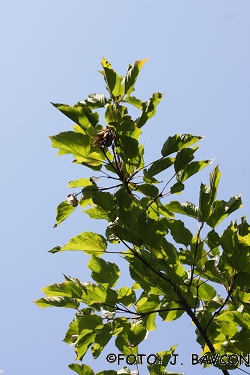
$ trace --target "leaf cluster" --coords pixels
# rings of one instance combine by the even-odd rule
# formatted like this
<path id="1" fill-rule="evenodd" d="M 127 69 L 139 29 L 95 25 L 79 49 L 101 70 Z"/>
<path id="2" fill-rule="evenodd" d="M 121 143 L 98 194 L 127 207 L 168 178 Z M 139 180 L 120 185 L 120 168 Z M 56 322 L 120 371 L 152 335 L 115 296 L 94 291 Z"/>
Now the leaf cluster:
<path id="1" fill-rule="evenodd" d="M 196 152 L 203 137 L 190 134 L 170 135 L 163 144 L 159 157 L 148 165 L 144 164 L 144 148 L 140 141 L 143 126 L 155 115 L 157 106 L 164 95 L 156 92 L 145 102 L 132 95 L 139 72 L 147 59 L 138 61 L 129 66 L 124 77 L 120 77 L 104 57 L 101 63 L 108 96 L 101 94 L 92 94 L 75 105 L 52 104 L 74 122 L 73 130 L 51 136 L 52 146 L 59 149 L 58 155 L 73 154 L 73 162 L 91 169 L 99 177 L 83 178 L 69 182 L 69 188 L 78 189 L 57 206 L 56 226 L 61 224 L 80 205 L 84 213 L 94 219 L 105 219 L 107 223 L 105 235 L 86 231 L 74 237 L 65 246 L 56 246 L 49 252 L 54 253 L 73 250 L 82 251 L 90 256 L 88 266 L 91 271 L 92 282 L 86 282 L 67 276 L 62 284 L 54 284 L 42 289 L 46 296 L 35 301 L 40 308 L 53 306 L 76 309 L 76 313 L 64 337 L 66 343 L 74 346 L 77 360 L 81 360 L 90 349 L 93 358 L 98 358 L 113 336 L 117 349 L 125 356 L 139 354 L 139 344 L 145 340 L 149 332 L 157 328 L 155 322 L 157 315 L 165 322 L 176 320 L 186 313 L 190 317 L 196 328 L 197 339 L 203 354 L 246 354 L 250 352 L 250 227 L 244 216 L 240 224 L 232 221 L 221 235 L 217 231 L 217 226 L 242 205 L 240 194 L 225 200 L 216 200 L 221 174 L 217 165 L 211 173 L 208 187 L 201 183 L 198 204 L 165 199 L 181 192 L 185 187 L 184 182 L 205 167 L 211 164 L 213 160 L 194 160 Z M 116 288 L 121 271 L 116 263 L 103 260 L 102 255 L 116 252 L 128 262 L 132 285 Z M 175 347 L 157 354 L 165 359 L 162 364 L 147 366 L 150 374 L 166 374 L 166 367 Z M 71 364 L 70 368 L 79 374 L 95 374 L 87 365 Z M 198 223 L 198 230 L 193 234 L 187 227 L 181 216 L 189 217 Z M 228 370 L 236 368 L 238 364 L 213 364 L 228 375 Z M 140 110 L 139 116 L 134 121 L 127 111 L 131 105 Z M 105 125 L 100 124 L 100 111 L 104 112 Z M 119 243 L 119 251 L 110 251 L 111 246 Z M 97 374 L 112 375 L 117 372 L 109 370 Z M 224 287 L 224 296 L 219 295 L 217 288 Z M 131 373 L 128 368 L 117 373 Z M 159 174 L 164 175 L 164 181 L 159 181 Z"/>

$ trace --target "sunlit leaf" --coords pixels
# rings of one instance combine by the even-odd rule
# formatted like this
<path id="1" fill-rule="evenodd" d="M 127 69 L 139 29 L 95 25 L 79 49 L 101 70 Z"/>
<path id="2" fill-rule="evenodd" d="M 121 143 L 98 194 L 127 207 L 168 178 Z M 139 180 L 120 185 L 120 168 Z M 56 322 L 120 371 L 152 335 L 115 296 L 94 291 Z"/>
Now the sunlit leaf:
<path id="1" fill-rule="evenodd" d="M 122 84 L 121 85 L 122 77 L 117 74 L 113 69 L 111 64 L 103 57 L 101 63 L 102 66 L 104 70 L 104 75 L 107 86 L 107 88 L 112 97 L 117 100 L 121 100 L 124 94 L 124 88 Z"/>
<path id="2" fill-rule="evenodd" d="M 160 301 L 159 296 L 149 295 L 150 296 L 143 297 L 138 300 L 136 305 L 137 307 L 137 312 L 140 314 L 152 312 L 155 310 L 157 310 L 159 305 L 160 305 Z"/>
<path id="3" fill-rule="evenodd" d="M 90 141 L 89 137 L 80 133 L 76 133 L 71 131 L 67 131 L 54 136 L 50 136 L 50 138 L 52 142 L 52 147 L 57 148 L 64 151 L 64 153 L 73 154 L 76 158 L 77 156 L 82 157 L 87 157 L 89 153 L 90 149 Z"/>
<path id="4" fill-rule="evenodd" d="M 158 92 L 159 93 L 154 93 L 150 99 L 146 102 L 142 103 L 142 112 L 140 116 L 136 121 L 137 124 L 140 129 L 150 118 L 152 118 L 156 113 L 156 108 L 159 103 L 162 99 L 163 98 L 163 94 Z"/>
<path id="5" fill-rule="evenodd" d="M 141 109 L 142 107 L 143 102 L 139 99 L 138 99 L 134 96 L 126 96 L 125 99 L 126 102 L 136 107 L 136 108 Z"/>
<path id="6" fill-rule="evenodd" d="M 87 106 L 88 108 L 92 110 L 92 109 L 96 109 L 104 107 L 107 103 L 108 102 L 104 94 L 90 94 L 86 100 L 79 102 L 79 104 L 83 104 Z"/>
<path id="7" fill-rule="evenodd" d="M 54 226 L 55 227 L 56 227 L 70 215 L 76 208 L 76 207 L 70 204 L 69 205 L 66 201 L 62 201 L 58 206 L 56 210 L 56 222 Z"/>
<path id="8" fill-rule="evenodd" d="M 120 275 L 120 271 L 118 267 L 115 263 L 107 262 L 103 259 L 92 256 L 88 264 L 88 268 L 92 270 L 92 274 L 91 275 L 93 279 L 99 283 L 108 283 L 111 287 L 115 285 Z"/>
<path id="9" fill-rule="evenodd" d="M 68 187 L 69 188 L 75 188 L 80 187 L 91 186 L 93 185 L 91 181 L 90 182 L 90 178 L 82 178 L 77 180 L 71 181 L 69 182 Z"/>
<path id="10" fill-rule="evenodd" d="M 125 92 L 128 96 L 133 90 L 134 92 L 134 86 L 140 71 L 143 66 L 148 59 L 147 57 L 146 59 L 142 60 L 134 61 L 136 62 L 132 65 L 129 65 L 124 79 L 123 82 L 125 90 Z"/>
<path id="11" fill-rule="evenodd" d="M 73 251 L 71 250 L 83 251 L 87 254 L 92 254 L 96 256 L 98 256 L 102 255 L 105 251 L 107 247 L 106 239 L 102 236 L 92 232 L 84 232 L 79 235 L 74 237 L 65 245 L 61 247 L 57 247 L 57 251 L 54 247 L 50 252 L 57 252 L 68 251 L 68 250 Z"/>
<path id="12" fill-rule="evenodd" d="M 88 365 L 84 364 L 80 365 L 76 363 L 75 363 L 68 365 L 68 367 L 75 372 L 80 375 L 94 375 L 94 372 Z"/>
<path id="13" fill-rule="evenodd" d="M 136 299 L 136 295 L 134 290 L 131 288 L 124 286 L 119 290 L 118 298 L 118 302 L 121 303 L 126 306 L 129 306 L 135 303 Z"/>
<path id="14" fill-rule="evenodd" d="M 41 298 L 35 301 L 34 301 L 36 305 L 43 308 L 50 307 L 60 307 L 77 309 L 78 308 L 80 304 L 77 300 L 72 298 L 64 297 L 56 296 L 58 297 L 47 297 Z"/>
<path id="15" fill-rule="evenodd" d="M 86 106 L 77 104 L 73 107 L 65 104 L 61 104 L 51 103 L 53 106 L 60 110 L 60 111 L 74 122 L 80 126 L 84 131 L 88 132 L 88 129 L 97 124 L 99 120 L 99 117 L 97 113 L 92 113 L 92 111 L 88 108 Z"/>
<path id="16" fill-rule="evenodd" d="M 174 301 L 172 301 L 168 302 L 163 299 L 162 303 L 161 303 L 159 315 L 163 320 L 164 321 L 172 321 L 178 319 L 185 311 L 179 306 L 181 305 Z"/>

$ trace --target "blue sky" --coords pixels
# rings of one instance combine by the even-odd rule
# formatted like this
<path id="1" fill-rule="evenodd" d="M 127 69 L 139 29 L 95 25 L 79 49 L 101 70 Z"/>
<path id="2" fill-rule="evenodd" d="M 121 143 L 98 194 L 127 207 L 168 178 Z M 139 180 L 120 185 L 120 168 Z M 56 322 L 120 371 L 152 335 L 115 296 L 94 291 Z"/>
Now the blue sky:
<path id="1" fill-rule="evenodd" d="M 207 159 L 216 157 L 222 174 L 219 199 L 227 199 L 241 192 L 243 199 L 243 209 L 232 215 L 232 220 L 250 212 L 249 184 L 250 180 L 249 150 L 250 105 L 250 44 L 249 1 L 237 0 L 206 1 L 192 0 L 184 1 L 156 0 L 118 1 L 110 0 L 76 1 L 56 0 L 32 1 L 2 0 L 0 6 L 0 37 L 1 57 L 0 64 L 1 96 L 0 107 L 2 141 L 1 148 L 1 270 L 0 274 L 1 332 L 0 368 L 7 375 L 37 375 L 74 374 L 66 366 L 74 361 L 74 350 L 61 342 L 75 312 L 56 309 L 40 309 L 31 302 L 43 296 L 40 288 L 63 280 L 62 273 L 88 281 L 90 274 L 87 268 L 88 256 L 77 252 L 68 252 L 53 255 L 46 252 L 53 247 L 65 243 L 73 236 L 87 230 L 101 232 L 100 222 L 90 221 L 86 215 L 78 212 L 54 230 L 56 206 L 68 195 L 67 184 L 71 180 L 89 176 L 89 171 L 72 163 L 69 156 L 57 158 L 55 149 L 51 148 L 49 136 L 69 129 L 73 124 L 51 106 L 50 102 L 74 104 L 94 92 L 103 93 L 105 85 L 101 76 L 98 72 L 103 54 L 120 74 L 124 74 L 129 63 L 149 57 L 137 82 L 136 95 L 146 101 L 155 90 L 165 93 L 156 115 L 145 127 L 143 138 L 148 160 L 159 157 L 162 145 L 169 135 L 187 133 L 206 136 L 196 157 Z M 202 368 L 191 365 L 190 354 L 200 352 L 191 323 L 186 317 L 174 323 L 158 324 L 159 330 L 149 335 L 142 352 L 150 354 L 179 343 L 177 352 L 183 364 L 168 370 L 172 371 L 199 374 Z M 181 201 L 190 200 L 197 204 L 200 181 L 207 183 L 212 165 L 187 182 Z M 106 363 L 105 356 L 91 362 L 88 355 L 85 362 L 96 371 L 106 368 L 118 368 Z M 218 370 L 209 368 L 203 373 L 218 374 Z M 104 353 L 118 352 L 112 345 Z M 122 267 L 122 276 L 126 283 L 126 271 Z"/>

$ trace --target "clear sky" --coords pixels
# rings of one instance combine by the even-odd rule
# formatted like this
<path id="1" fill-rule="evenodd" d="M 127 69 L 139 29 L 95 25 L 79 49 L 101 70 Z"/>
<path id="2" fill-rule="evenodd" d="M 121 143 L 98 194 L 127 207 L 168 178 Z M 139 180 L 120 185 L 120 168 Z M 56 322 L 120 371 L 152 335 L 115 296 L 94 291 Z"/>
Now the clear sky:
<path id="1" fill-rule="evenodd" d="M 56 157 L 56 150 L 52 149 L 48 136 L 70 129 L 73 123 L 51 106 L 50 102 L 74 104 L 93 92 L 104 93 L 104 80 L 98 72 L 103 54 L 120 74 L 124 74 L 128 64 L 150 56 L 136 84 L 136 95 L 146 101 L 155 90 L 166 93 L 156 115 L 145 127 L 144 142 L 148 160 L 158 157 L 163 143 L 169 135 L 187 133 L 206 136 L 196 157 L 207 159 L 216 157 L 222 172 L 219 199 L 225 199 L 242 192 L 244 209 L 232 215 L 232 219 L 239 219 L 242 214 L 250 215 L 249 185 L 250 181 L 250 104 L 250 5 L 250 1 L 150 0 L 125 1 L 113 0 L 52 0 L 35 1 L 0 0 L 0 24 L 1 144 L 1 248 L 0 297 L 1 311 L 0 370 L 7 375 L 61 375 L 74 374 L 66 366 L 74 360 L 74 350 L 61 341 L 74 314 L 74 310 L 56 309 L 41 309 L 31 302 L 43 296 L 40 288 L 63 280 L 62 273 L 88 281 L 90 273 L 87 268 L 88 257 L 80 252 L 66 252 L 53 255 L 46 252 L 53 247 L 65 243 L 73 236 L 88 230 L 100 232 L 100 222 L 90 221 L 86 215 L 78 212 L 54 230 L 56 206 L 68 195 L 67 185 L 70 180 L 89 176 L 89 170 L 71 163 L 71 157 Z M 179 343 L 178 353 L 182 363 L 167 370 L 195 375 L 200 373 L 201 367 L 191 366 L 190 353 L 200 353 L 200 347 L 195 342 L 194 328 L 186 317 L 175 323 L 158 323 L 158 331 L 151 333 L 141 351 L 149 355 Z M 212 165 L 187 182 L 181 201 L 190 200 L 197 204 L 200 181 L 207 183 Z M 106 364 L 105 355 L 90 363 L 90 355 L 84 361 L 96 371 L 106 368 L 117 369 L 118 366 Z M 205 374 L 220 374 L 219 369 L 204 369 Z M 104 353 L 119 352 L 111 344 Z M 130 284 L 122 267 L 124 284 Z"/>

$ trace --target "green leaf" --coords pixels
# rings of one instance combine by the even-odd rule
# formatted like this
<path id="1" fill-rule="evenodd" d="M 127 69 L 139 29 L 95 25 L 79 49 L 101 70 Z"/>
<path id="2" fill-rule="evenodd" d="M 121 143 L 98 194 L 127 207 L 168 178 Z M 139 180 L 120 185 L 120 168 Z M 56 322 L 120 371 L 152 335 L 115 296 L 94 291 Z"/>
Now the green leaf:
<path id="1" fill-rule="evenodd" d="M 122 77 L 117 74 L 112 68 L 112 66 L 103 56 L 101 63 L 101 64 L 104 69 L 104 77 L 107 85 L 107 89 L 109 92 L 112 98 L 118 101 L 120 101 L 122 98 L 124 94 L 124 88 L 122 84 L 121 85 Z"/>
<path id="2" fill-rule="evenodd" d="M 179 220 L 170 219 L 166 221 L 166 225 L 170 230 L 172 236 L 174 240 L 178 243 L 184 244 L 186 246 L 190 245 L 192 241 L 192 233 L 185 227 L 183 222 Z"/>
<path id="3" fill-rule="evenodd" d="M 176 158 L 174 162 L 174 166 L 175 172 L 178 174 L 176 175 L 178 182 L 180 177 L 181 179 L 181 173 L 179 177 L 178 171 L 179 172 L 182 171 L 194 158 L 194 156 L 193 155 L 198 148 L 198 145 L 197 147 L 190 149 L 192 148 L 185 148 L 178 152 Z"/>
<path id="4" fill-rule="evenodd" d="M 62 201 L 58 206 L 56 210 L 56 222 L 54 226 L 55 227 L 56 227 L 62 222 L 77 208 L 70 204 L 69 205 L 66 201 Z"/>
<path id="5" fill-rule="evenodd" d="M 115 305 L 117 301 L 118 294 L 115 290 L 110 289 L 108 283 L 104 283 L 97 286 L 93 284 L 88 284 L 86 287 L 86 303 L 91 306 L 96 304 L 97 303 L 98 305 L 103 304 L 105 309 L 105 304 L 107 304 L 110 310 L 110 306 L 115 306 Z"/>
<path id="6" fill-rule="evenodd" d="M 73 345 L 76 341 L 78 336 L 78 321 L 75 317 L 72 322 L 71 322 L 63 340 L 63 341 L 69 345 Z"/>
<path id="7" fill-rule="evenodd" d="M 52 249 L 50 252 L 59 252 L 71 250 L 83 251 L 87 254 L 91 255 L 100 256 L 106 251 L 107 245 L 105 238 L 101 235 L 91 232 L 84 232 L 79 235 L 74 237 L 65 245 L 61 247 L 57 247 Z"/>
<path id="8" fill-rule="evenodd" d="M 90 109 L 85 106 L 81 104 L 77 104 L 73 107 L 65 104 L 60 104 L 50 103 L 59 110 L 70 119 L 81 127 L 84 131 L 88 133 L 90 129 L 98 123 L 99 119 L 99 117 L 97 113 L 93 113 Z M 89 133 L 92 134 L 92 132 Z"/>
<path id="9" fill-rule="evenodd" d="M 49 307 L 58 307 L 71 308 L 78 309 L 78 308 L 80 304 L 77 300 L 73 298 L 63 297 L 58 296 L 56 297 L 47 297 L 41 298 L 33 302 L 40 307 L 44 308 Z"/>
<path id="10" fill-rule="evenodd" d="M 165 208 L 171 212 L 180 213 L 178 214 L 186 215 L 190 217 L 192 217 L 196 219 L 198 215 L 198 207 L 194 205 L 195 204 L 189 202 L 181 203 L 178 201 L 172 201 L 168 204 L 164 205 Z"/>
<path id="11" fill-rule="evenodd" d="M 53 284 L 44 288 L 42 288 L 42 290 L 46 295 L 47 296 L 51 297 L 55 296 L 74 298 L 80 299 L 82 295 L 83 284 L 81 284 L 80 280 L 79 282 L 75 282 L 71 280 L 68 280 L 63 283 L 59 284 Z"/>
<path id="12" fill-rule="evenodd" d="M 207 186 L 201 183 L 200 189 L 199 202 L 199 213 L 198 218 L 199 222 L 206 222 L 206 221 L 210 214 L 212 210 L 212 206 L 210 203 L 211 196 L 210 195 L 207 191 L 206 193 L 207 187 Z"/>
<path id="13" fill-rule="evenodd" d="M 142 60 L 134 61 L 136 62 L 132 65 L 129 64 L 126 74 L 125 78 L 124 78 L 123 82 L 125 90 L 125 92 L 128 96 L 133 90 L 134 92 L 134 86 L 135 84 L 140 71 L 143 66 L 148 59 L 147 57 L 146 59 Z"/>
<path id="14" fill-rule="evenodd" d="M 151 118 L 156 114 L 156 108 L 159 103 L 162 99 L 163 98 L 163 94 L 158 92 L 156 93 L 154 93 L 150 99 L 146 102 L 142 103 L 142 112 L 140 116 L 136 121 L 138 127 L 140 128 Z"/>
<path id="15" fill-rule="evenodd" d="M 113 195 L 107 192 L 93 191 L 92 193 L 92 197 L 93 203 L 100 207 L 105 211 L 108 213 L 110 213 L 117 209 L 116 208 L 117 204 L 115 199 Z"/>
<path id="16" fill-rule="evenodd" d="M 95 359 L 99 357 L 104 348 L 110 340 L 112 337 L 112 333 L 110 325 L 107 322 L 100 331 L 96 335 L 94 344 L 91 349 L 92 354 Z"/>
<path id="17" fill-rule="evenodd" d="M 209 226 L 213 228 L 217 226 L 220 222 L 230 215 L 230 214 L 238 209 L 242 206 L 241 194 L 240 194 L 233 197 L 228 201 L 227 202 L 223 200 L 214 202 L 211 215 L 209 217 L 206 222 Z"/>
<path id="18" fill-rule="evenodd" d="M 135 198 L 129 194 L 128 194 L 124 188 L 120 188 L 115 194 L 115 196 L 119 204 L 119 217 L 126 226 L 131 227 L 139 215 L 140 213 L 140 209 L 138 204 Z"/>
<path id="19" fill-rule="evenodd" d="M 217 194 L 218 187 L 221 175 L 221 173 L 219 170 L 218 164 L 210 174 L 210 183 L 208 191 L 209 191 L 210 197 L 210 202 L 211 204 L 215 201 Z"/>
<path id="20" fill-rule="evenodd" d="M 125 162 L 125 163 L 129 163 L 138 167 L 139 166 L 141 161 L 141 157 L 139 153 L 138 142 L 135 138 L 125 135 L 120 135 L 118 139 L 116 141 L 117 147 L 117 151 L 121 157 Z"/>
<path id="21" fill-rule="evenodd" d="M 148 173 L 147 169 L 144 169 L 143 172 L 143 181 L 146 183 L 150 183 L 150 184 L 154 183 L 156 184 L 160 182 L 161 181 L 156 180 L 155 178 L 150 176 Z"/>
<path id="22" fill-rule="evenodd" d="M 212 160 L 205 160 L 192 162 L 185 167 L 184 169 L 180 170 L 177 174 L 177 179 L 182 182 L 186 180 L 190 177 L 198 172 L 207 166 L 211 164 L 214 160 L 215 159 L 210 159 Z"/>
<path id="23" fill-rule="evenodd" d="M 160 301 L 159 296 L 155 295 L 143 296 L 142 294 L 142 296 L 138 301 L 136 305 L 137 309 L 137 311 L 139 314 L 143 314 L 152 312 L 155 310 L 157 310 L 159 305 L 160 305 Z"/>
<path id="24" fill-rule="evenodd" d="M 176 135 L 168 137 L 167 141 L 164 144 L 162 148 L 161 153 L 163 157 L 167 156 L 175 152 L 177 152 L 192 145 L 203 139 L 205 137 L 199 136 L 194 136 L 190 134 L 184 134 L 180 135 L 176 134 Z"/>
<path id="25" fill-rule="evenodd" d="M 78 321 L 78 333 L 80 338 L 85 336 L 88 333 L 95 333 L 103 328 L 104 325 L 103 324 L 102 317 L 98 315 L 94 314 L 92 314 L 90 315 L 84 316 L 79 318 Z"/>
<path id="26" fill-rule="evenodd" d="M 201 300 L 206 301 L 211 301 L 216 295 L 216 290 L 210 285 L 204 282 L 198 282 L 191 286 L 190 290 L 193 294 L 194 298 L 195 298 L 199 297 Z"/>
<path id="27" fill-rule="evenodd" d="M 110 287 L 114 286 L 119 278 L 120 276 L 120 271 L 117 265 L 114 263 L 107 262 L 103 259 L 92 256 L 88 264 L 88 268 L 93 271 L 91 275 L 93 279 L 99 283 L 108 283 Z"/>
<path id="28" fill-rule="evenodd" d="M 89 215 L 90 218 L 95 219 L 104 219 L 108 221 L 109 221 L 110 218 L 107 212 L 100 207 L 96 206 L 86 210 L 84 210 L 82 211 Z"/>
<path id="29" fill-rule="evenodd" d="M 220 240 L 220 244 L 222 247 L 230 265 L 238 271 L 242 271 L 247 272 L 248 268 L 245 266 L 249 265 L 249 260 L 250 250 L 248 245 L 244 246 L 242 242 L 240 237 L 238 235 L 237 230 L 234 226 L 230 225 L 224 232 Z"/>
<path id="30" fill-rule="evenodd" d="M 159 192 L 158 188 L 153 185 L 149 184 L 142 184 L 137 186 L 137 191 L 141 192 L 142 193 L 146 196 L 153 198 L 157 197 L 159 193 Z"/>
<path id="31" fill-rule="evenodd" d="M 142 320 L 146 328 L 149 332 L 156 329 L 156 326 L 155 321 L 158 314 L 156 311 L 155 313 L 147 314 L 149 315 L 142 316 Z"/>
<path id="32" fill-rule="evenodd" d="M 166 234 L 167 230 L 165 226 L 161 221 L 157 221 L 149 218 L 145 212 L 143 212 L 134 223 L 132 229 L 131 227 L 131 232 L 137 236 L 137 237 L 142 239 L 145 247 L 146 245 L 149 249 L 153 249 Z"/>
<path id="33" fill-rule="evenodd" d="M 157 160 L 151 164 L 151 165 L 147 172 L 150 177 L 154 176 L 159 173 L 165 170 L 170 167 L 174 163 L 175 159 L 173 158 L 163 158 L 158 160 Z"/>
<path id="34" fill-rule="evenodd" d="M 105 106 L 108 102 L 104 94 L 90 94 L 86 100 L 79 102 L 79 104 L 83 104 L 87 106 L 88 108 L 92 110 L 92 109 L 96 109 L 100 108 L 105 107 Z"/>
<path id="35" fill-rule="evenodd" d="M 156 361 L 153 365 L 148 365 L 147 367 L 150 373 L 150 375 L 165 375 L 169 374 L 174 375 L 182 375 L 184 374 L 170 373 L 167 370 L 166 372 L 166 367 L 168 364 L 174 352 L 177 347 L 177 345 L 173 346 L 172 346 L 169 351 L 163 351 L 155 353 L 160 360 Z"/>
<path id="36" fill-rule="evenodd" d="M 68 188 L 73 188 L 89 186 L 93 186 L 93 184 L 90 180 L 90 178 L 81 178 L 81 179 L 70 181 L 68 185 Z"/>
<path id="37" fill-rule="evenodd" d="M 76 360 L 80 360 L 81 361 L 84 356 L 87 352 L 89 348 L 93 345 L 97 332 L 92 333 L 92 332 L 86 334 L 80 338 L 79 337 L 75 345 L 75 351 L 77 355 L 76 358 Z"/>
<path id="38" fill-rule="evenodd" d="M 105 114 L 105 120 L 107 124 L 117 127 L 120 123 L 122 119 L 121 113 L 121 109 L 118 107 L 116 103 L 114 104 L 109 104 L 106 109 Z"/>
<path id="39" fill-rule="evenodd" d="M 145 337 L 147 333 L 147 331 L 144 325 L 139 323 L 136 323 L 138 324 L 132 326 L 130 330 L 128 332 L 128 339 L 131 346 L 136 346 L 145 339 Z"/>
<path id="40" fill-rule="evenodd" d="M 216 166 L 212 172 L 210 174 L 210 184 L 208 187 L 202 183 L 200 188 L 199 209 L 199 218 L 198 218 L 200 222 L 206 222 L 206 221 L 209 216 L 211 212 L 212 206 L 216 198 L 218 187 L 219 182 L 221 174 L 218 168 L 218 166 Z"/>
<path id="41" fill-rule="evenodd" d="M 68 365 L 69 368 L 75 372 L 80 375 L 94 375 L 94 372 L 88 365 L 84 364 L 80 365 L 75 363 Z"/>
<path id="42" fill-rule="evenodd" d="M 66 154 L 73 154 L 76 158 L 78 157 L 82 157 L 84 158 L 88 156 L 90 149 L 90 141 L 89 137 L 85 135 L 80 133 L 76 133 L 71 131 L 66 131 L 68 132 L 63 132 L 58 134 L 58 135 L 48 137 L 51 139 L 53 148 L 57 148 L 63 151 L 65 155 Z"/>
<path id="43" fill-rule="evenodd" d="M 185 187 L 183 183 L 179 181 L 173 185 L 170 189 L 171 194 L 177 194 L 184 190 Z"/>
<path id="44" fill-rule="evenodd" d="M 120 288 L 118 296 L 118 302 L 121 303 L 126 306 L 129 306 L 135 303 L 136 301 L 136 296 L 135 291 L 131 288 L 124 286 Z"/>
<path id="45" fill-rule="evenodd" d="M 126 95 L 125 99 L 125 103 L 126 102 L 134 106 L 139 109 L 143 108 L 142 107 L 143 102 L 135 97 L 136 96 L 130 96 Z"/>
<path id="46" fill-rule="evenodd" d="M 159 315 L 165 322 L 169 321 L 173 321 L 179 318 L 185 312 L 184 309 L 180 309 L 181 305 L 174 301 L 166 301 L 164 298 L 161 304 Z"/>

